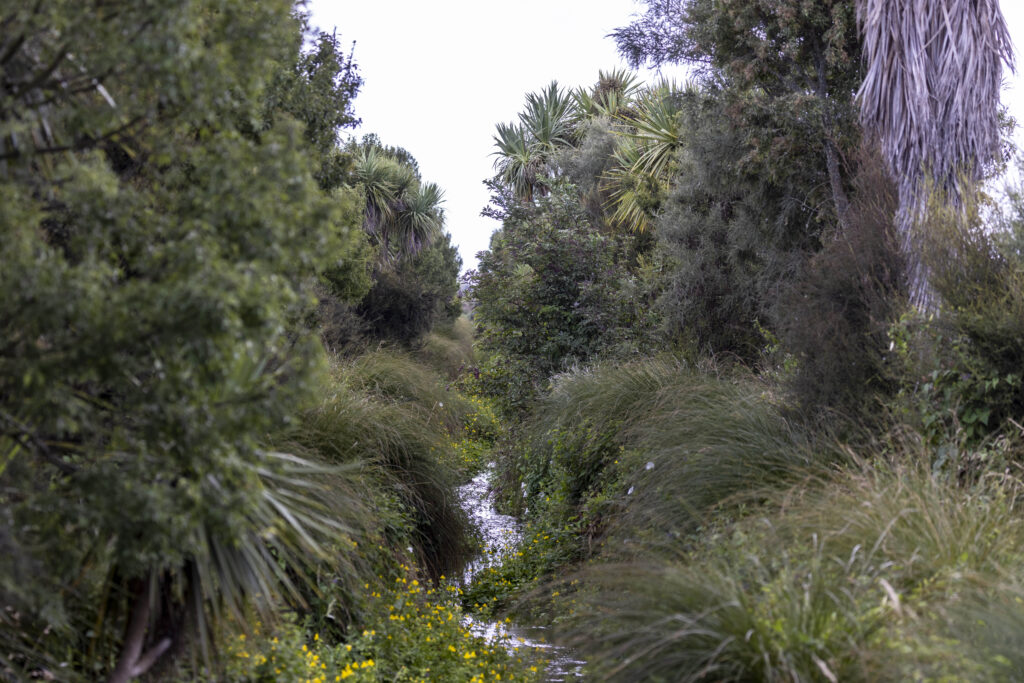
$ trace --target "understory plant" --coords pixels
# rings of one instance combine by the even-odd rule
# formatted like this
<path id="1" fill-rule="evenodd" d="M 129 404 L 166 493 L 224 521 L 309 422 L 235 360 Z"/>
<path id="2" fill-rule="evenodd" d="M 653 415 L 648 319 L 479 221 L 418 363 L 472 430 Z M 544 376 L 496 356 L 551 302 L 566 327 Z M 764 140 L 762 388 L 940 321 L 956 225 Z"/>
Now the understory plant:
<path id="1" fill-rule="evenodd" d="M 589 587 L 581 592 L 574 642 L 589 653 L 596 671 L 606 680 L 818 680 L 1013 680 L 1017 637 L 1003 628 L 1019 619 L 1019 585 L 1014 572 L 1024 553 L 1024 526 L 1016 506 L 1020 483 L 1008 480 L 988 480 L 969 490 L 934 478 L 926 468 L 911 464 L 848 470 L 827 479 L 778 492 L 760 512 L 701 536 L 688 547 L 678 546 L 676 556 L 642 557 L 624 564 L 603 564 L 587 570 L 578 578 Z"/>

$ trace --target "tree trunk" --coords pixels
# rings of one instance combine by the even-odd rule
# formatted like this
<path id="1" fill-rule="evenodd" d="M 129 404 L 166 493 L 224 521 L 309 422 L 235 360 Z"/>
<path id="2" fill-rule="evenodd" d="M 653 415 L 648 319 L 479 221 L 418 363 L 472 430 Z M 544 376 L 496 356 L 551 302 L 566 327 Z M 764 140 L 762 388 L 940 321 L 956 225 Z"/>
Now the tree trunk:
<path id="1" fill-rule="evenodd" d="M 828 137 L 828 131 L 826 127 L 826 138 L 824 142 L 828 175 L 832 192 L 841 233 L 848 234 L 848 217 L 849 201 L 842 184 L 842 177 L 840 169 L 839 154 L 834 142 Z"/>
<path id="2" fill-rule="evenodd" d="M 129 584 L 133 602 L 132 610 L 126 630 L 121 656 L 116 666 L 107 679 L 107 683 L 128 683 L 131 679 L 146 673 L 170 647 L 172 643 L 171 639 L 166 637 L 157 642 L 149 651 L 142 653 L 150 614 L 149 582 L 143 579 L 133 579 Z"/>

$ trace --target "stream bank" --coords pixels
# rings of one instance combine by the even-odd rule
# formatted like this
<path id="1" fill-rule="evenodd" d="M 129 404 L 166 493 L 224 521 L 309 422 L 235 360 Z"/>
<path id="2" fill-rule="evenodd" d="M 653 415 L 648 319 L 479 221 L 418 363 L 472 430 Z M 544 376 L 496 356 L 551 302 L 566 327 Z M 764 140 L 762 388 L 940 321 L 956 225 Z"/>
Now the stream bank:
<path id="1" fill-rule="evenodd" d="M 522 542 L 522 527 L 514 516 L 501 514 L 495 511 L 491 494 L 490 480 L 494 469 L 491 464 L 458 490 L 460 503 L 478 530 L 481 538 L 481 553 L 466 567 L 464 582 L 468 587 L 475 575 L 487 568 L 499 565 L 511 553 L 516 552 Z M 546 662 L 545 681 L 578 681 L 583 679 L 584 662 L 576 658 L 571 650 L 546 641 L 545 635 L 547 631 L 546 627 L 515 624 L 507 620 L 489 620 L 468 615 L 463 618 L 466 626 L 473 634 L 484 638 L 493 645 L 501 645 L 510 651 L 527 649 L 536 651 Z"/>

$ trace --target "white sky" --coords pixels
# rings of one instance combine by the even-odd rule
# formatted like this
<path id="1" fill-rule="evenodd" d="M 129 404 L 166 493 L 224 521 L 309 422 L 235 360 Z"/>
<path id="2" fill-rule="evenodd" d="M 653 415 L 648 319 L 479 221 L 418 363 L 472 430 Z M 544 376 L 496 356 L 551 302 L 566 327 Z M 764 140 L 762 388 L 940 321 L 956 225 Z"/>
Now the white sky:
<path id="1" fill-rule="evenodd" d="M 355 111 L 364 123 L 354 134 L 376 133 L 384 144 L 406 148 L 418 161 L 423 179 L 437 183 L 445 190 L 447 227 L 460 249 L 465 268 L 476 267 L 476 253 L 486 248 L 497 223 L 479 215 L 489 196 L 482 182 L 492 175 L 494 124 L 513 120 L 523 106 L 525 93 L 540 89 L 554 79 L 567 88 L 593 84 L 599 70 L 622 66 L 612 39 L 604 37 L 614 29 L 628 24 L 632 15 L 643 8 L 631 0 L 518 0 L 511 3 L 483 0 L 309 0 L 313 25 L 328 31 L 335 29 L 343 46 L 355 41 L 355 58 L 365 83 L 355 101 Z M 1002 0 L 1002 8 L 1017 50 L 1024 49 L 1024 1 Z M 1024 129 L 1024 78 L 1008 75 L 1004 99 Z M 1024 55 L 1018 55 L 1019 71 L 1024 71 Z"/>

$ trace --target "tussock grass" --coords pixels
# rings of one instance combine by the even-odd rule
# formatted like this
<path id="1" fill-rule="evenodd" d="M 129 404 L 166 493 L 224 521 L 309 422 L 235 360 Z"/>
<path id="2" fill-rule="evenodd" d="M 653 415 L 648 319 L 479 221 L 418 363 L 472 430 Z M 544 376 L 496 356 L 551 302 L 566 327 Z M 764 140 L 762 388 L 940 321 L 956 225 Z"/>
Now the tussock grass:
<path id="1" fill-rule="evenodd" d="M 458 431 L 475 408 L 470 401 L 448 386 L 447 382 L 432 369 L 417 361 L 410 355 L 396 351 L 380 350 L 365 354 L 339 367 L 338 377 L 341 382 L 353 390 L 365 393 L 382 401 L 402 405 L 405 410 L 419 413 L 421 420 L 438 424 L 453 434 Z"/>
<path id="2" fill-rule="evenodd" d="M 506 474 L 516 488 L 525 484 L 526 497 L 563 493 L 571 506 L 603 489 L 606 495 L 614 495 L 626 510 L 625 526 L 640 529 L 657 528 L 678 534 L 691 529 L 720 505 L 750 502 L 760 495 L 806 477 L 825 474 L 846 456 L 838 449 L 820 448 L 783 415 L 762 383 L 743 373 L 727 375 L 695 370 L 679 359 L 666 356 L 618 366 L 598 366 L 568 373 L 556 379 L 550 396 L 537 408 L 525 431 L 530 444 L 525 455 L 515 453 L 504 466 L 505 473 L 518 467 L 519 481 Z"/>
<path id="3" fill-rule="evenodd" d="M 576 505 L 616 474 L 609 468 L 623 449 L 636 446 L 635 428 L 651 418 L 662 394 L 674 393 L 682 379 L 691 375 L 682 360 L 667 356 L 627 365 L 601 365 L 572 371 L 554 378 L 551 392 L 535 409 L 530 420 L 517 435 L 525 443 L 525 450 L 506 449 L 499 467 L 506 498 L 522 492 L 528 500 L 553 496 L 570 507 L 562 515 L 571 516 Z"/>
<path id="4" fill-rule="evenodd" d="M 909 467 L 845 471 L 821 482 L 778 493 L 762 515 L 754 515 L 703 538 L 699 547 L 671 558 L 601 566 L 586 572 L 585 606 L 576 619 L 575 642 L 589 653 L 602 677 L 611 680 L 913 680 L 932 677 L 953 680 L 1011 680 L 1021 638 L 1013 628 L 1024 614 L 1014 570 L 1024 558 L 1024 522 L 1014 504 L 1020 488 L 991 480 L 970 491 L 935 479 L 925 470 Z"/>
<path id="5" fill-rule="evenodd" d="M 450 380 L 456 379 L 466 369 L 476 365 L 476 359 L 473 346 L 473 323 L 465 316 L 461 316 L 450 325 L 435 327 L 432 331 L 424 336 L 415 354 L 418 359 Z"/>
<path id="6" fill-rule="evenodd" d="M 299 447 L 330 464 L 355 466 L 372 489 L 395 495 L 412 521 L 412 539 L 421 562 L 433 576 L 459 571 L 472 550 L 468 540 L 469 523 L 454 494 L 455 474 L 441 462 L 453 460 L 453 456 L 443 451 L 451 447 L 448 426 L 461 428 L 465 401 L 446 391 L 440 378 L 404 355 L 377 352 L 338 367 L 320 405 L 307 412 L 288 438 Z"/>
<path id="7" fill-rule="evenodd" d="M 625 513 L 618 527 L 627 534 L 640 530 L 650 543 L 660 538 L 669 544 L 700 526 L 720 510 L 754 505 L 804 479 L 825 476 L 848 457 L 840 448 L 824 446 L 783 415 L 758 382 L 742 377 L 731 381 L 690 373 L 669 391 L 662 392 L 648 419 L 638 422 L 629 432 L 634 450 L 630 488 Z"/>

